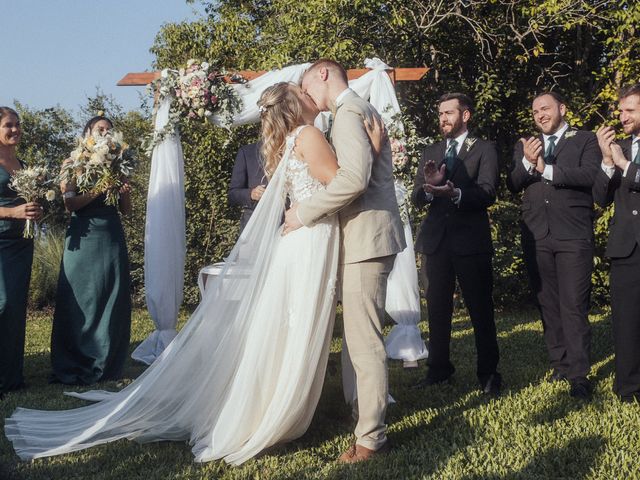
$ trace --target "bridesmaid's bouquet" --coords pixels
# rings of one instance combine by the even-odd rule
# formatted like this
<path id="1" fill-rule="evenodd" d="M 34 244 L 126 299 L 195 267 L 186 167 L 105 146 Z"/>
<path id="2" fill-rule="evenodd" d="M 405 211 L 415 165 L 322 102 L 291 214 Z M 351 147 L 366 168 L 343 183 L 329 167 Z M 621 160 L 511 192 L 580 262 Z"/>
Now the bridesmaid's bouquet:
<path id="1" fill-rule="evenodd" d="M 9 186 L 12 190 L 16 191 L 19 197 L 24 199 L 27 203 L 40 201 L 42 200 L 53 201 L 56 196 L 56 192 L 52 188 L 55 179 L 50 175 L 48 170 L 45 167 L 37 166 L 25 168 L 15 171 L 10 180 Z M 27 218 L 23 235 L 24 238 L 33 238 L 35 235 L 36 226 L 34 221 Z"/>
<path id="2" fill-rule="evenodd" d="M 110 131 L 105 134 L 96 134 L 78 139 L 77 146 L 71 153 L 70 157 L 71 161 L 66 163 L 63 167 L 60 180 L 67 183 L 74 182 L 79 193 L 104 193 L 106 197 L 105 201 L 107 205 L 117 206 L 120 196 L 120 189 L 125 183 L 124 178 L 128 176 L 133 172 L 135 165 L 135 156 L 128 144 L 124 142 L 122 134 L 116 131 Z"/>

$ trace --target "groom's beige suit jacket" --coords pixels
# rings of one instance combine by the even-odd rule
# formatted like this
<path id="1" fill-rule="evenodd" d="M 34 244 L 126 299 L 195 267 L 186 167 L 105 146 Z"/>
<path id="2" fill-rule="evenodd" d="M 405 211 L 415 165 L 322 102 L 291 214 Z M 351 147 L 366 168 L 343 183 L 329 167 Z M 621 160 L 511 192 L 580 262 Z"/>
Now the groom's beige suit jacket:
<path id="1" fill-rule="evenodd" d="M 310 226 L 327 216 L 338 213 L 341 232 L 340 261 L 345 264 L 358 262 L 399 253 L 406 247 L 403 228 L 395 193 L 390 145 L 387 141 L 380 155 L 375 158 L 363 120 L 379 116 L 375 109 L 353 91 L 348 91 L 336 109 L 331 134 L 331 142 L 335 150 L 339 167 L 336 176 L 328 185 L 298 206 L 298 216 L 304 225 Z"/>

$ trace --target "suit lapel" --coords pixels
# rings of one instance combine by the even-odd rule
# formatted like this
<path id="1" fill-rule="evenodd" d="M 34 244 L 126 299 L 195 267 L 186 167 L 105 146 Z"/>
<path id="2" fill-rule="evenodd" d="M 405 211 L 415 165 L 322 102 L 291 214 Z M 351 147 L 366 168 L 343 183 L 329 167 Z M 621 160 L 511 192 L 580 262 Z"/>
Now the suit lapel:
<path id="1" fill-rule="evenodd" d="M 623 153 L 625 157 L 628 161 L 633 162 L 632 153 L 632 137 L 628 137 L 623 140 L 619 143 L 622 149 Z"/>
<path id="2" fill-rule="evenodd" d="M 563 134 L 558 141 L 554 150 L 553 155 L 555 162 L 553 163 L 557 163 L 557 159 L 560 152 L 564 147 L 568 141 L 568 138 L 566 138 L 566 134 L 569 132 L 574 131 L 570 126 Z"/>
<path id="3" fill-rule="evenodd" d="M 446 151 L 447 140 L 445 139 L 444 139 L 436 145 L 437 150 L 436 151 L 437 156 L 436 163 L 438 168 L 442 167 L 441 166 L 444 162 Z"/>

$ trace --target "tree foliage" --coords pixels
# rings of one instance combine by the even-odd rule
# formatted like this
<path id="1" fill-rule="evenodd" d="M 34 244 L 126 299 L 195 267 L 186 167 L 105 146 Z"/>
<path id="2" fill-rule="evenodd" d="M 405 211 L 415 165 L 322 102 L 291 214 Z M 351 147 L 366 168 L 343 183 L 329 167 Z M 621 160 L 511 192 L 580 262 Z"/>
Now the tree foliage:
<path id="1" fill-rule="evenodd" d="M 215 61 L 227 69 L 270 69 L 330 56 L 350 68 L 361 68 L 366 57 L 377 56 L 395 67 L 427 66 L 430 70 L 424 81 L 397 85 L 399 99 L 416 119 L 422 136 L 437 137 L 436 99 L 445 91 L 462 90 L 475 98 L 476 111 L 472 120 L 474 132 L 493 141 L 498 145 L 503 178 L 510 166 L 513 143 L 522 136 L 534 133 L 529 107 L 533 95 L 548 88 L 562 92 L 569 100 L 569 121 L 580 128 L 594 129 L 602 123 L 616 124 L 614 115 L 617 90 L 626 83 L 636 81 L 640 72 L 639 41 L 635 27 L 640 19 L 640 6 L 635 2 L 620 0 L 453 0 L 445 3 L 425 0 L 309 0 L 303 3 L 292 0 L 223 0 L 201 2 L 205 13 L 195 20 L 163 25 L 151 50 L 155 54 L 157 68 L 174 67 L 193 57 Z M 221 260 L 235 241 L 237 212 L 227 208 L 226 192 L 236 148 L 257 138 L 257 127 L 235 130 L 230 141 L 226 132 L 205 127 L 184 132 L 187 186 L 188 250 L 187 284 L 193 285 L 198 268 L 208 262 Z M 503 305 L 522 301 L 525 275 L 517 235 L 518 201 L 502 187 L 499 202 L 492 210 L 493 234 L 496 247 L 496 302 Z M 598 302 L 606 300 L 606 262 L 597 259 L 594 294 Z M 608 232 L 606 217 L 597 224 L 598 245 L 602 246 Z"/>

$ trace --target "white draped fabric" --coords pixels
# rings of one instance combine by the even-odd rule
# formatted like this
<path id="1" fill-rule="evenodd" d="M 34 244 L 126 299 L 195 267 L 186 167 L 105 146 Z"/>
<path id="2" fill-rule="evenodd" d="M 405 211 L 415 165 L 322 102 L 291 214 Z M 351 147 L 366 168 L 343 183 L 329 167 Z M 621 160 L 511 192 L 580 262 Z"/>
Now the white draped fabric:
<path id="1" fill-rule="evenodd" d="M 156 328 L 132 353 L 132 358 L 143 363 L 150 364 L 155 360 L 176 336 L 176 325 L 180 306 L 183 298 L 184 270 L 186 250 L 185 227 L 184 160 L 179 135 L 170 135 L 153 149 L 148 192 L 146 214 L 144 263 L 146 300 L 148 309 Z M 155 131 L 161 130 L 168 121 L 170 99 L 165 99 L 158 109 L 155 121 Z"/>
<path id="2" fill-rule="evenodd" d="M 175 339 L 143 374 L 120 392 L 92 391 L 72 396 L 99 402 L 73 410 L 47 411 L 18 408 L 5 422 L 5 432 L 19 457 L 25 460 L 62 454 L 125 438 L 141 442 L 168 440 L 189 441 L 196 460 L 200 462 L 223 458 L 229 463 L 240 464 L 271 445 L 292 440 L 303 434 L 311 422 L 323 385 L 334 320 L 339 233 L 336 218 L 327 218 L 310 228 L 305 227 L 282 237 L 281 220 L 287 192 L 295 202 L 324 187 L 309 175 L 307 166 L 291 154 L 295 140 L 291 136 L 284 156 L 255 211 L 217 277 L 210 279 L 201 302 Z"/>
<path id="3" fill-rule="evenodd" d="M 161 353 L 175 333 L 178 309 L 182 300 L 185 249 L 184 234 L 184 182 L 182 172 L 183 160 L 179 136 L 172 136 L 154 149 L 150 182 L 145 241 L 145 286 L 149 310 L 157 329 L 134 353 L 133 358 L 150 364 Z M 405 224 L 408 248 L 398 256 L 394 269 L 402 269 L 391 275 L 387 298 L 387 311 L 397 323 L 392 330 L 386 342 L 389 357 L 409 361 L 425 358 L 426 348 L 416 325 L 420 319 L 420 306 L 412 236 L 410 226 Z M 377 58 L 367 60 L 364 65 L 372 70 L 349 84 L 361 97 L 369 100 L 387 122 L 400 110 L 393 85 L 384 70 L 391 68 Z M 284 81 L 299 82 L 310 63 L 306 63 L 268 72 L 261 76 L 244 84 L 233 85 L 243 104 L 242 110 L 234 116 L 233 125 L 240 125 L 259 121 L 258 99 L 264 90 L 273 84 Z M 156 120 L 156 129 L 161 128 L 166 122 L 167 105 L 162 104 Z M 322 113 L 316 120 L 316 126 L 326 131 L 328 124 L 328 114 Z M 153 196 L 155 203 L 151 205 L 153 192 L 163 191 L 167 192 L 163 199 Z M 221 124 L 223 119 L 214 115 L 210 120 L 215 124 Z"/>

